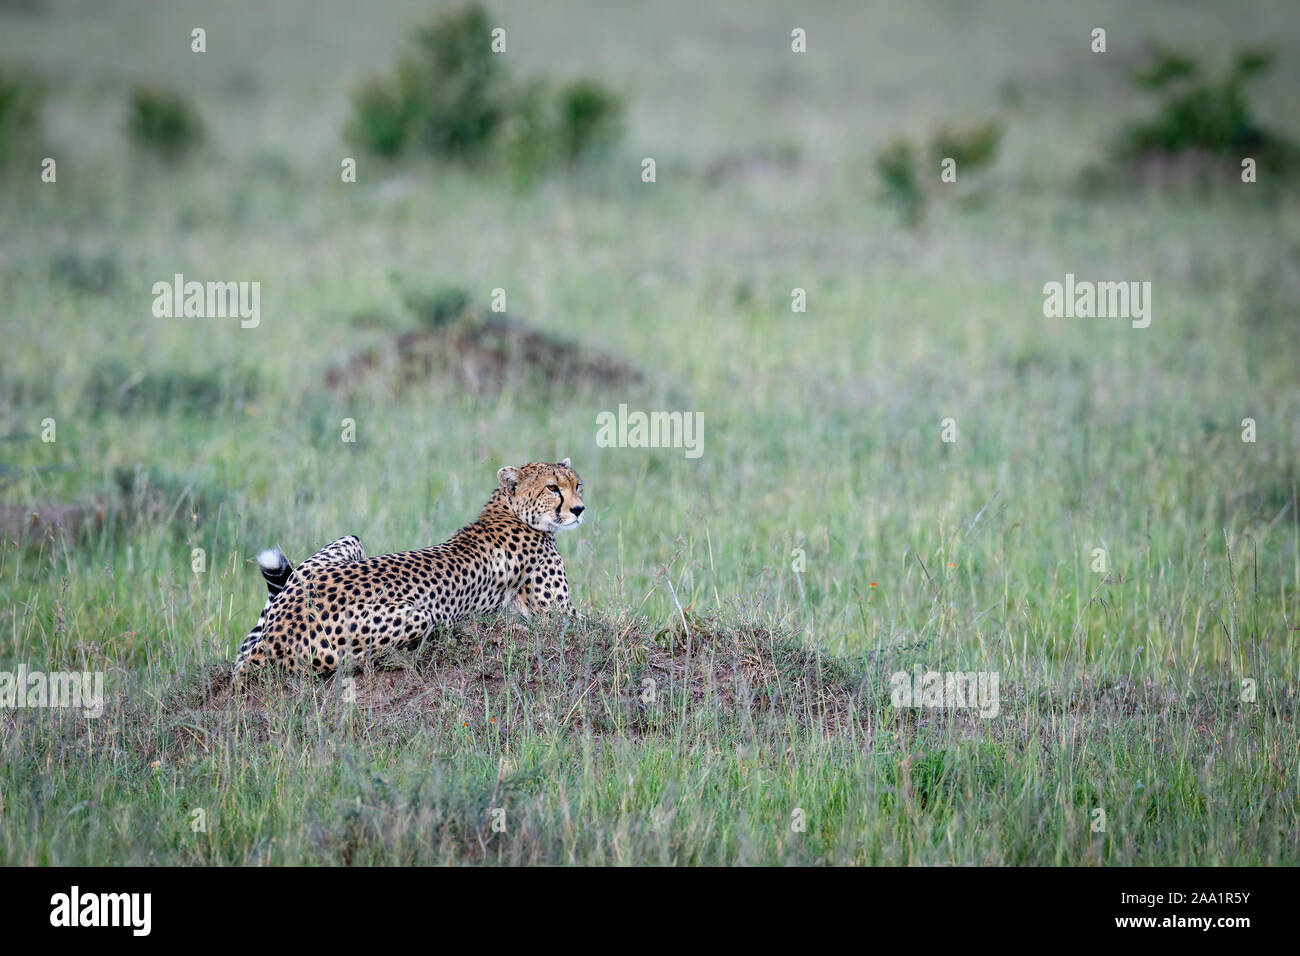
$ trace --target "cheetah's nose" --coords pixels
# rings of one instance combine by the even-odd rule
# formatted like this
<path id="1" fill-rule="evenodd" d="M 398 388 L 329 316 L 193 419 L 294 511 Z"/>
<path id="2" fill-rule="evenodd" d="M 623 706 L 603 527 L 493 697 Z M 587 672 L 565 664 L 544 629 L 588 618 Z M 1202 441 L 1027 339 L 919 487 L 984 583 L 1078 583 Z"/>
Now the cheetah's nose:
<path id="1" fill-rule="evenodd" d="M 570 509 L 572 514 L 576 517 L 581 515 L 585 508 L 584 506 L 574 506 Z"/>

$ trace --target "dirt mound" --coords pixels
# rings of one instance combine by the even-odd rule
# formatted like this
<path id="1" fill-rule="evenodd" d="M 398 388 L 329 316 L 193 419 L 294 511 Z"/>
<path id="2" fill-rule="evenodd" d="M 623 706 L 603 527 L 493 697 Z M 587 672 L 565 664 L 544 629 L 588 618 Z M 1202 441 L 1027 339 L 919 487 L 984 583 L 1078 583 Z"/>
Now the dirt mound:
<path id="1" fill-rule="evenodd" d="M 166 528 L 179 539 L 186 540 L 200 527 L 213 527 L 228 500 L 223 491 L 212 485 L 159 470 L 136 467 L 118 467 L 113 474 L 115 486 L 86 502 L 60 502 L 38 505 L 0 504 L 0 540 L 35 548 L 57 539 L 81 543 L 102 538 L 117 539 L 141 528 Z M 240 546 L 256 547 L 259 543 L 243 540 L 248 532 L 240 530 Z"/>
<path id="2" fill-rule="evenodd" d="M 164 699 L 163 708 L 174 731 L 158 756 L 176 758 L 189 747 L 240 724 L 257 740 L 271 740 L 288 711 L 305 707 L 309 718 L 362 720 L 368 735 L 418 726 L 453 731 L 589 733 L 628 736 L 652 734 L 681 726 L 683 717 L 702 712 L 711 719 L 751 722 L 773 716 L 836 734 L 859 720 L 860 673 L 851 662 L 806 651 L 791 639 L 757 627 L 693 623 L 651 633 L 643 623 L 621 624 L 592 621 L 540 626 L 496 618 L 457 626 L 430 637 L 421 647 L 386 657 L 375 666 L 325 679 L 268 672 L 257 675 L 242 693 L 232 690 L 228 663 L 213 664 L 181 681 Z"/>
<path id="3" fill-rule="evenodd" d="M 33 541 L 53 538 L 60 534 L 76 535 L 87 528 L 98 528 L 102 526 L 106 515 L 105 507 L 97 505 L 51 505 L 39 507 L 29 507 L 18 505 L 0 505 L 0 540 Z"/>
<path id="4" fill-rule="evenodd" d="M 642 382 L 642 372 L 624 360 L 585 348 L 575 341 L 533 327 L 513 317 L 489 313 L 482 316 L 467 311 L 454 322 L 396 334 L 384 345 L 362 350 L 326 372 L 326 386 L 347 393 L 378 377 L 387 382 L 396 394 L 434 379 L 455 382 L 475 394 L 498 392 L 510 385 L 520 384 L 533 387 L 607 388 Z"/>

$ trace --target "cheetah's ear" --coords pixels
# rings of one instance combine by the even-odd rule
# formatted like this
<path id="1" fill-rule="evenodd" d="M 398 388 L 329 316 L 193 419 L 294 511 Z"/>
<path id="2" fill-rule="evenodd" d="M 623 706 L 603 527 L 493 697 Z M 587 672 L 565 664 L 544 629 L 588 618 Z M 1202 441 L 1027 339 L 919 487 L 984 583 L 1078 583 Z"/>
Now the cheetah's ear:
<path id="1" fill-rule="evenodd" d="M 517 468 L 510 466 L 505 466 L 498 470 L 497 477 L 500 486 L 508 491 L 513 491 L 519 479 L 519 473 Z"/>
<path id="2" fill-rule="evenodd" d="M 560 464 L 564 467 L 571 468 L 571 462 L 569 457 L 565 457 Z"/>

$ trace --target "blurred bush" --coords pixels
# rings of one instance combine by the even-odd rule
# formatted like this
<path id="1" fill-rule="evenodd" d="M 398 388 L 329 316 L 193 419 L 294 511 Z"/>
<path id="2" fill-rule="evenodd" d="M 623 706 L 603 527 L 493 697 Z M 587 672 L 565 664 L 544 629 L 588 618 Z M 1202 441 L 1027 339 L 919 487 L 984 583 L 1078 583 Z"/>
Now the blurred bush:
<path id="1" fill-rule="evenodd" d="M 44 99 L 44 86 L 37 78 L 20 70 L 0 64 L 0 163 L 6 162 L 24 147 L 30 146 L 40 124 L 42 107 Z"/>
<path id="2" fill-rule="evenodd" d="M 941 127 L 931 138 L 929 153 L 934 166 L 938 167 L 944 159 L 953 158 L 959 170 L 978 170 L 990 166 L 996 157 L 1003 131 L 1001 126 L 995 119 L 964 127 Z"/>
<path id="3" fill-rule="evenodd" d="M 537 78 L 517 86 L 511 97 L 512 110 L 501 131 L 500 152 L 511 173 L 518 182 L 527 183 L 546 174 L 556 166 L 559 148 L 559 133 L 553 92 L 549 83 L 543 79 Z"/>
<path id="4" fill-rule="evenodd" d="M 385 78 L 376 77 L 365 81 L 353 93 L 353 117 L 345 135 L 348 141 L 364 146 L 380 156 L 394 157 L 404 150 L 409 139 L 411 123 L 405 102 L 395 82 Z"/>
<path id="5" fill-rule="evenodd" d="M 352 96 L 352 115 L 343 133 L 347 141 L 384 157 L 395 158 L 414 148 L 443 159 L 488 161 L 526 180 L 557 169 L 568 167 L 615 144 L 621 134 L 622 99 L 595 80 L 579 79 L 554 90 L 543 77 L 520 83 L 511 78 L 500 55 L 491 51 L 491 20 L 482 5 L 474 4 L 440 13 L 429 25 L 417 31 L 411 50 L 399 56 L 392 76 L 371 77 L 355 89 Z"/>
<path id="6" fill-rule="evenodd" d="M 545 79 L 534 79 L 518 87 L 512 95 L 512 110 L 502 132 L 502 153 L 516 179 L 527 182 L 558 168 L 572 169 L 585 160 L 598 158 L 609 151 L 622 135 L 622 99 L 596 81 L 579 78 L 555 91 Z"/>
<path id="7" fill-rule="evenodd" d="M 570 164 L 577 163 L 585 157 L 610 149 L 622 136 L 623 100 L 598 82 L 590 79 L 579 79 L 562 88 L 559 95 L 560 113 L 559 146 L 562 158 Z"/>
<path id="8" fill-rule="evenodd" d="M 508 110 L 509 84 L 500 56 L 490 49 L 491 24 L 484 8 L 474 3 L 461 9 L 443 12 L 429 26 L 417 31 L 414 52 L 398 60 L 396 88 L 416 142 L 436 155 L 470 159 L 487 152 Z"/>
<path id="9" fill-rule="evenodd" d="M 443 285 L 426 292 L 420 291 L 408 293 L 404 298 L 406 306 L 415 316 L 420 326 L 427 328 L 436 328 L 449 324 L 462 316 L 471 303 L 471 296 L 468 290 L 460 286 Z"/>
<path id="10" fill-rule="evenodd" d="M 1239 50 L 1229 68 L 1217 79 L 1206 78 L 1200 65 L 1187 53 L 1157 46 L 1133 74 L 1133 84 L 1164 97 L 1153 119 L 1126 124 L 1116 142 L 1116 157 L 1122 162 L 1148 157 L 1199 154 L 1237 164 L 1248 155 L 1260 162 L 1287 169 L 1296 165 L 1300 155 L 1295 144 L 1257 124 L 1246 94 L 1247 83 L 1267 72 L 1273 65 L 1273 52 L 1261 49 Z"/>
<path id="11" fill-rule="evenodd" d="M 930 193 L 924 183 L 939 185 L 943 162 L 950 159 L 956 163 L 955 173 L 960 176 L 988 168 L 995 161 L 1003 133 L 1002 125 L 996 119 L 966 126 L 943 126 L 933 133 L 926 149 L 928 164 L 925 172 L 918 168 L 919 149 L 904 137 L 893 140 L 876 154 L 875 165 L 884 198 L 896 206 L 905 225 L 913 228 L 923 219 Z M 971 203 L 965 202 L 962 208 L 970 208 Z"/>
<path id="12" fill-rule="evenodd" d="M 179 161 L 189 151 L 204 141 L 204 127 L 198 112 L 188 100 L 178 93 L 157 88 L 137 86 L 131 91 L 128 112 L 128 134 L 135 145 L 160 156 L 170 162 Z"/>
<path id="13" fill-rule="evenodd" d="M 924 209 L 925 199 L 916 171 L 916 157 L 914 148 L 908 140 L 900 138 L 894 140 L 876 154 L 875 165 L 885 198 L 899 208 L 902 219 L 909 226 L 916 225 L 921 219 Z"/>

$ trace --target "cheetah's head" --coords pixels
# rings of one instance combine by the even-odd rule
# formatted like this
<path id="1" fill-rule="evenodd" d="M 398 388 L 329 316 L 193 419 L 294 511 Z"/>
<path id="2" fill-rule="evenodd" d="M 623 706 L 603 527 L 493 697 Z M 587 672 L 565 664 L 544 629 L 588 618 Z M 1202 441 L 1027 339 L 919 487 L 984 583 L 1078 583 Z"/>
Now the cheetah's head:
<path id="1" fill-rule="evenodd" d="M 558 463 L 535 462 L 518 467 L 507 466 L 499 469 L 497 477 L 512 512 L 520 521 L 539 531 L 551 533 L 581 525 L 584 508 L 582 497 L 583 483 L 571 466 L 569 457 Z"/>

